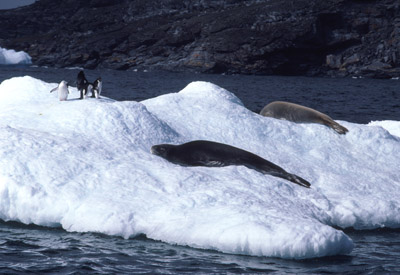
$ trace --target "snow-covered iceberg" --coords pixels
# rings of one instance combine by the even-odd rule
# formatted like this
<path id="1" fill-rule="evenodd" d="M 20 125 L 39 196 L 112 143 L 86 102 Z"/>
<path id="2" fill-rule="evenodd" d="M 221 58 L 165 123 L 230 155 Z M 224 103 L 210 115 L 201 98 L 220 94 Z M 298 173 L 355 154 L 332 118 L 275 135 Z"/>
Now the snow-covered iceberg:
<path id="1" fill-rule="evenodd" d="M 19 65 L 32 64 L 32 61 L 30 55 L 23 51 L 14 51 L 16 50 L 1 48 L 0 46 L 0 65 Z"/>
<path id="2" fill-rule="evenodd" d="M 400 137 L 400 123 L 396 121 L 388 120 L 384 121 L 373 121 L 368 124 L 368 125 L 373 126 L 379 126 L 389 131 L 389 133 L 398 137 Z"/>
<path id="3" fill-rule="evenodd" d="M 353 227 L 357 229 L 369 229 L 383 227 L 400 227 L 400 138 L 391 134 L 381 126 L 363 125 L 340 121 L 350 132 L 341 136 L 325 126 L 313 124 L 299 124 L 263 117 L 248 110 L 235 95 L 211 83 L 194 82 L 178 93 L 168 94 L 140 102 L 118 102 L 106 98 L 78 100 L 79 94 L 75 88 L 70 88 L 71 94 L 68 101 L 58 101 L 57 94 L 48 92 L 58 84 L 45 82 L 29 77 L 7 79 L 0 86 L 0 219 L 49 226 L 60 226 L 69 231 L 90 231 L 127 237 L 143 234 L 150 238 L 170 243 L 239 254 L 288 258 L 308 258 L 349 253 L 353 247 L 351 239 L 336 227 Z M 313 185 L 310 190 L 282 179 L 262 174 L 241 165 L 217 168 L 178 166 L 150 153 L 150 147 L 155 144 L 168 143 L 180 144 L 195 139 L 205 139 L 229 144 L 253 152 L 306 179 Z M 394 120 L 390 125 L 400 124 Z"/>

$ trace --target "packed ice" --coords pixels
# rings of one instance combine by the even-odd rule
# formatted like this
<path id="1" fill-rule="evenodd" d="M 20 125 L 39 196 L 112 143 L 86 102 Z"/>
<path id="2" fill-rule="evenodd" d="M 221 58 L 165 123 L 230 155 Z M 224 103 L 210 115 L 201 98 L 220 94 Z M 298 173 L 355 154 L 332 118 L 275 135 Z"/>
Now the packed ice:
<path id="1" fill-rule="evenodd" d="M 26 64 L 30 64 L 32 63 L 31 58 L 26 52 L 22 51 L 16 51 L 12 49 L 7 49 L 0 47 L 0 65 L 11 65 Z"/>
<path id="2" fill-rule="evenodd" d="M 68 101 L 59 101 L 56 93 L 48 93 L 57 85 L 26 76 L 5 80 L 0 86 L 0 219 L 47 226 L 59 226 L 71 232 L 96 232 L 128 238 L 143 234 L 152 239 L 174 244 L 238 254 L 299 259 L 351 253 L 354 242 L 340 228 L 371 229 L 385 227 L 400 228 L 400 150 L 399 121 L 378 122 L 365 125 L 340 121 L 350 132 L 341 136 L 330 128 L 316 124 L 299 124 L 261 116 L 248 110 L 235 95 L 209 82 L 193 82 L 181 91 L 138 102 L 130 101 L 115 101 L 107 98 L 78 100 L 79 92 L 71 86 Z M 250 151 L 309 181 L 313 185 L 307 189 L 283 179 L 263 174 L 243 166 L 211 167 L 185 167 L 177 165 L 150 153 L 151 145 L 165 143 L 178 144 L 199 139 L 221 142 Z"/>

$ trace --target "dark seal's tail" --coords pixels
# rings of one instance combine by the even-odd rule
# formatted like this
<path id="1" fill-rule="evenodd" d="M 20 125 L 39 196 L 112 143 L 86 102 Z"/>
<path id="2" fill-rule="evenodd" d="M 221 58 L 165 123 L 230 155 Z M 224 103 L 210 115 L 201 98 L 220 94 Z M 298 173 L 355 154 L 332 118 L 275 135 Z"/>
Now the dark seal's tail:
<path id="1" fill-rule="evenodd" d="M 289 174 L 288 172 L 286 179 L 292 182 L 304 187 L 309 188 L 311 187 L 311 184 L 309 182 L 298 176 L 293 174 Z"/>
<path id="2" fill-rule="evenodd" d="M 294 174 L 289 173 L 282 168 L 264 159 L 263 160 L 263 164 L 261 165 L 253 166 L 249 165 L 245 165 L 249 168 L 254 169 L 264 174 L 268 174 L 277 177 L 288 180 L 301 186 L 306 188 L 310 188 L 311 184 L 307 181 L 300 177 Z"/>
<path id="3" fill-rule="evenodd" d="M 267 173 L 263 172 L 266 174 L 270 174 L 270 175 L 285 179 L 306 188 L 310 188 L 311 186 L 311 184 L 307 181 L 300 177 L 294 174 L 291 174 L 283 170 L 282 171 L 268 172 Z"/>

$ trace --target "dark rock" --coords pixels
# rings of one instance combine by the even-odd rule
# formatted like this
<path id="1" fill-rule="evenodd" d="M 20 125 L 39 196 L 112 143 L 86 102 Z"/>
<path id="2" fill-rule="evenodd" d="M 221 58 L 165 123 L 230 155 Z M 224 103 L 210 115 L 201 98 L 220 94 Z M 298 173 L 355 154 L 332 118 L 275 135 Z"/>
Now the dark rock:
<path id="1" fill-rule="evenodd" d="M 386 77 L 400 77 L 400 3 L 396 0 L 371 1 L 367 0 L 183 0 L 168 0 L 164 1 L 148 0 L 131 1 L 127 0 L 90 0 L 86 1 L 74 0 L 57 1 L 51 0 L 38 0 L 33 5 L 13 10 L 0 11 L 0 46 L 25 51 L 30 54 L 35 64 L 60 67 L 79 66 L 92 69 L 100 67 L 124 70 L 132 68 L 159 69 L 180 71 L 187 70 L 212 73 L 307 75 Z"/>

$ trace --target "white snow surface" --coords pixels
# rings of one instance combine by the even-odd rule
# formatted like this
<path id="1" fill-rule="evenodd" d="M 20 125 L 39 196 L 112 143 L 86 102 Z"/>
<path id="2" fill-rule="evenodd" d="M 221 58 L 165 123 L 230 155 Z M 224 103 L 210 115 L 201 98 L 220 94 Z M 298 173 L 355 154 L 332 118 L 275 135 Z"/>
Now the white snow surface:
<path id="1" fill-rule="evenodd" d="M 2 48 L 0 46 L 0 65 L 7 65 L 26 64 L 30 64 L 32 63 L 31 58 L 26 52 L 22 51 L 20 51 L 16 52 L 15 50 Z"/>
<path id="2" fill-rule="evenodd" d="M 400 228 L 400 138 L 381 127 L 339 121 L 350 131 L 345 135 L 339 135 L 331 129 L 318 124 L 298 124 L 261 116 L 246 109 L 236 96 L 222 88 L 208 82 L 194 82 L 178 93 L 168 94 L 140 102 L 118 102 L 107 98 L 78 100 L 79 92 L 71 86 L 68 101 L 58 101 L 57 94 L 48 92 L 57 85 L 26 76 L 5 80 L 0 86 L 0 219 L 49 226 L 62 226 L 65 230 L 79 232 L 96 232 L 128 238 L 140 234 L 164 242 L 229 253 L 287 258 L 308 258 L 350 253 L 354 244 L 347 235 L 334 227 L 365 229 L 387 227 Z M 150 153 L 150 147 L 155 144 L 166 143 L 178 144 L 198 139 L 210 140 L 229 144 L 253 152 L 312 183 L 311 190 L 285 180 L 260 173 L 242 166 L 231 166 L 218 168 L 200 167 L 182 167 Z M 398 126 L 399 121 L 390 121 L 385 127 Z"/>
<path id="3" fill-rule="evenodd" d="M 373 126 L 379 126 L 385 129 L 391 134 L 395 136 L 400 137 L 400 123 L 399 121 L 387 120 L 385 121 L 373 121 L 368 124 L 368 125 Z"/>

